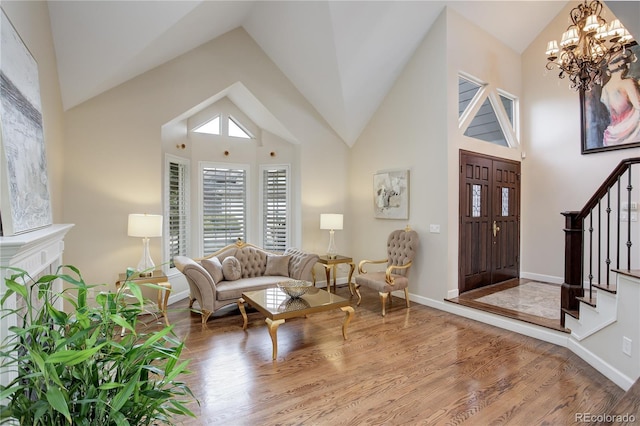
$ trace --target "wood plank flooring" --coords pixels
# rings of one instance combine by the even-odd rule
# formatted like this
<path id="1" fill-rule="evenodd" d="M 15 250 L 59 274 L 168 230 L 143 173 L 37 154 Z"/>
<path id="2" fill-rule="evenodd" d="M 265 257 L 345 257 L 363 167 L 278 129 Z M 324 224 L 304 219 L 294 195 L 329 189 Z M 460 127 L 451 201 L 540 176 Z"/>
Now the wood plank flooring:
<path id="1" fill-rule="evenodd" d="M 574 425 L 576 413 L 613 413 L 624 392 L 567 349 L 414 303 L 407 310 L 402 299 L 395 299 L 385 318 L 381 317 L 378 294 L 362 287 L 363 301 L 348 329 L 348 341 L 342 339 L 341 326 L 344 314 L 338 310 L 289 320 L 278 328 L 278 360 L 271 360 L 271 343 L 263 318 L 257 311 L 248 310 L 249 324 L 246 332 L 241 329 L 242 319 L 236 307 L 217 314 L 203 327 L 200 323 L 200 316 L 189 312 L 185 300 L 170 306 L 169 317 L 177 335 L 186 341 L 185 357 L 190 359 L 191 374 L 183 377 L 200 401 L 189 406 L 199 417 L 180 419 L 182 425 L 521 425 Z M 342 286 L 337 293 L 349 298 L 348 289 Z"/>

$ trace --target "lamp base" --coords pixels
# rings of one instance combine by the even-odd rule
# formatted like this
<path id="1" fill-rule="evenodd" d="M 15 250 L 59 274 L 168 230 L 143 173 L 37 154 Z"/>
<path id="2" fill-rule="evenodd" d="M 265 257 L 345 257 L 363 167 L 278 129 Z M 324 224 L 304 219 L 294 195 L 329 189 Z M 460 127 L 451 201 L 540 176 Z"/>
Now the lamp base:
<path id="1" fill-rule="evenodd" d="M 334 229 L 330 230 L 330 234 L 329 245 L 327 249 L 327 257 L 330 259 L 336 259 L 337 257 L 337 250 L 334 239 Z"/>
<path id="2" fill-rule="evenodd" d="M 154 263 L 151 258 L 150 254 L 149 245 L 149 238 L 143 238 L 143 253 L 139 263 L 138 262 L 137 270 L 140 277 L 149 277 L 153 275 L 153 271 L 155 267 Z"/>

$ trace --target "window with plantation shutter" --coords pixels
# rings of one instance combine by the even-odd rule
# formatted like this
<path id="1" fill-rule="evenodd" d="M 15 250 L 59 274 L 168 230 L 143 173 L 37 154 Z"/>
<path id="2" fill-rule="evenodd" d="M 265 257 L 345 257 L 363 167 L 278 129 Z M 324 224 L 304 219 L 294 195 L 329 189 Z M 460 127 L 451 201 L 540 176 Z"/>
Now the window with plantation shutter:
<path id="1" fill-rule="evenodd" d="M 165 184 L 166 192 L 166 201 L 165 228 L 167 256 L 170 268 L 174 267 L 173 260 L 174 256 L 182 255 L 184 256 L 188 255 L 188 243 L 189 235 L 188 222 L 189 214 L 188 207 L 189 203 L 188 166 L 188 160 L 168 156 L 166 162 L 166 180 Z"/>
<path id="2" fill-rule="evenodd" d="M 247 212 L 247 201 L 246 197 L 247 185 L 247 169 L 242 167 L 227 168 L 204 165 L 201 172 L 202 204 L 202 221 L 203 255 L 209 254 L 229 244 L 235 243 L 239 237 L 246 242 Z"/>
<path id="3" fill-rule="evenodd" d="M 288 246 L 289 234 L 289 170 L 287 166 L 263 166 L 261 175 L 262 239 L 263 246 L 266 250 L 278 252 L 284 252 Z"/>

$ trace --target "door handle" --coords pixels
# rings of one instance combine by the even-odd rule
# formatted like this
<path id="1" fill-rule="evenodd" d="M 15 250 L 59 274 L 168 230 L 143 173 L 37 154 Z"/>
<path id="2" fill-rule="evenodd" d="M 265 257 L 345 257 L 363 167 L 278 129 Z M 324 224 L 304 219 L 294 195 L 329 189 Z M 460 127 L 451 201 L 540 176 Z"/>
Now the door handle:
<path id="1" fill-rule="evenodd" d="M 496 222 L 494 219 L 493 224 L 493 233 L 494 239 L 497 235 L 497 232 L 500 231 L 500 227 L 496 225 L 498 224 Z"/>

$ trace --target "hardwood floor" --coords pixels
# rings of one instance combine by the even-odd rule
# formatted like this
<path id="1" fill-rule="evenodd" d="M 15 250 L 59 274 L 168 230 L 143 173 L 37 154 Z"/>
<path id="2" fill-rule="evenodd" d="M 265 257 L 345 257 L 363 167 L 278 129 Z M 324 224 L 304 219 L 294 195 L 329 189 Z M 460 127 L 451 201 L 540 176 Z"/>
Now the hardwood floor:
<path id="1" fill-rule="evenodd" d="M 199 315 L 188 312 L 186 300 L 170 306 L 169 317 L 177 335 L 186 341 L 191 374 L 184 378 L 200 402 L 190 404 L 198 419 L 181 419 L 183 425 L 284 425 L 293 424 L 316 425 L 416 425 L 499 425 L 556 425 L 575 424 L 576 413 L 614 413 L 614 408 L 623 395 L 623 391 L 567 349 L 414 303 L 406 310 L 403 299 L 395 299 L 385 318 L 381 317 L 378 294 L 362 287 L 363 301 L 348 329 L 348 341 L 342 338 L 341 327 L 344 314 L 339 310 L 289 320 L 278 328 L 278 360 L 271 360 L 271 342 L 263 318 L 257 311 L 248 310 L 249 324 L 246 333 L 241 329 L 242 319 L 236 307 L 216 315 L 203 327 Z M 342 286 L 337 292 L 348 298 L 348 289 Z"/>

